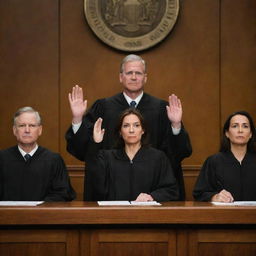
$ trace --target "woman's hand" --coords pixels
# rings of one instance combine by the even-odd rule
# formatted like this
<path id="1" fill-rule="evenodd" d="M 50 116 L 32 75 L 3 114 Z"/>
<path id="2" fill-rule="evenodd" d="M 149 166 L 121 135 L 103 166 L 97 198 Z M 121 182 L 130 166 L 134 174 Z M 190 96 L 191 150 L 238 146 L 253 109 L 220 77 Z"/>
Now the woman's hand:
<path id="1" fill-rule="evenodd" d="M 102 129 L 102 123 L 103 119 L 102 118 L 98 118 L 94 125 L 93 136 L 94 142 L 98 143 L 102 142 L 104 136 L 105 130 L 106 129 Z"/>
<path id="2" fill-rule="evenodd" d="M 222 202 L 229 203 L 234 201 L 234 199 L 230 192 L 227 191 L 223 189 L 223 190 L 219 192 L 220 193 L 214 195 L 211 200 L 211 201 L 216 202 Z"/>
<path id="3" fill-rule="evenodd" d="M 141 202 L 154 201 L 154 200 L 151 195 L 144 193 L 140 193 L 138 197 L 137 197 L 135 201 L 137 202 Z"/>

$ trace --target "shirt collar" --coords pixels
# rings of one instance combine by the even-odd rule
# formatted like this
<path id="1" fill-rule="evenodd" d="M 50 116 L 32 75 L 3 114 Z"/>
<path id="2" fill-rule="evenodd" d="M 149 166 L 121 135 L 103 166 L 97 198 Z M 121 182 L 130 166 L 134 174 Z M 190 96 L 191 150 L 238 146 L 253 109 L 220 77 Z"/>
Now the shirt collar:
<path id="1" fill-rule="evenodd" d="M 143 92 L 138 96 L 134 99 L 131 99 L 124 91 L 123 94 L 128 104 L 130 105 L 131 101 L 135 101 L 136 103 L 136 107 L 138 105 L 143 95 Z"/>
<path id="2" fill-rule="evenodd" d="M 27 154 L 31 155 L 29 156 L 33 156 L 33 155 L 36 151 L 38 149 L 38 145 L 36 145 L 34 149 L 28 153 L 26 152 L 18 145 L 18 148 L 23 157 Z"/>

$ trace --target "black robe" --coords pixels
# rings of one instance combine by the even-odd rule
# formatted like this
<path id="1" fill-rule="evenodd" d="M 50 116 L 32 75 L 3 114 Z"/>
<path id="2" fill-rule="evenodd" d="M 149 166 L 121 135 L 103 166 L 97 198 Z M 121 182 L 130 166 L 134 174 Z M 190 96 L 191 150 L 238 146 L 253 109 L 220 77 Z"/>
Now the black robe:
<path id="1" fill-rule="evenodd" d="M 178 200 L 178 189 L 172 169 L 168 159 L 162 151 L 149 147 L 145 147 L 140 149 L 131 161 L 123 149 L 101 150 L 90 159 L 87 163 L 87 171 L 93 186 L 93 200 L 127 200 L 131 201 L 136 200 L 140 193 L 145 193 L 149 194 L 157 201 L 167 201 Z"/>
<path id="2" fill-rule="evenodd" d="M 18 145 L 10 148 L 0 151 L 0 200 L 4 201 L 69 201 L 75 199 L 75 193 L 71 185 L 64 161 L 59 154 L 50 151 L 44 148 L 39 146 L 37 150 L 31 158 L 26 162 L 18 149 Z"/>
<path id="3" fill-rule="evenodd" d="M 228 152 L 221 152 L 209 157 L 205 162 L 198 177 L 193 193 L 194 198 L 199 201 L 210 201 L 213 196 L 218 193 L 223 189 L 229 191 L 232 195 L 235 201 L 256 201 L 256 154 L 251 153 L 247 153 L 243 159 L 241 165 L 239 162 L 230 151 Z"/>
<path id="4" fill-rule="evenodd" d="M 179 188 L 180 200 L 185 200 L 185 192 L 183 175 L 181 167 L 181 161 L 186 157 L 191 155 L 192 150 L 189 137 L 183 126 L 182 127 L 180 133 L 177 135 L 173 135 L 171 125 L 166 112 L 166 108 L 167 102 L 156 98 L 146 93 L 145 92 L 137 107 L 145 119 L 149 134 L 149 142 L 151 146 L 165 152 L 168 158 L 170 159 Z M 87 161 L 88 142 L 91 140 L 93 131 L 93 126 L 95 122 L 99 117 L 103 118 L 103 127 L 105 130 L 104 139 L 102 143 L 102 149 L 112 149 L 115 142 L 115 134 L 119 134 L 115 130 L 120 114 L 130 106 L 128 104 L 122 92 L 116 95 L 108 98 L 97 100 L 87 112 L 79 129 L 75 135 L 73 131 L 71 126 L 66 134 L 67 146 L 67 151 L 77 158 L 82 161 Z M 91 190 L 90 185 L 91 183 L 86 176 L 85 184 L 84 200 L 92 200 Z"/>

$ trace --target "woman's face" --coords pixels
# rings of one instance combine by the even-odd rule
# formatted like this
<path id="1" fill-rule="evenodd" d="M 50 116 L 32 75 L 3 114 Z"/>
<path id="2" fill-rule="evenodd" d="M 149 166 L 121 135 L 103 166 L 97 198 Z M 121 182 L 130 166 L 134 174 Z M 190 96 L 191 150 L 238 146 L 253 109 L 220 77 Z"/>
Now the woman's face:
<path id="1" fill-rule="evenodd" d="M 229 129 L 225 134 L 229 139 L 231 144 L 234 145 L 246 145 L 251 137 L 252 135 L 249 121 L 247 117 L 243 115 L 238 115 L 240 114 L 233 116 L 230 121 Z"/>
<path id="2" fill-rule="evenodd" d="M 120 133 L 125 143 L 130 145 L 133 144 L 140 144 L 142 135 L 144 134 L 144 132 L 142 128 L 141 123 L 139 119 L 136 115 L 132 114 L 131 114 L 124 117 L 121 128 Z"/>

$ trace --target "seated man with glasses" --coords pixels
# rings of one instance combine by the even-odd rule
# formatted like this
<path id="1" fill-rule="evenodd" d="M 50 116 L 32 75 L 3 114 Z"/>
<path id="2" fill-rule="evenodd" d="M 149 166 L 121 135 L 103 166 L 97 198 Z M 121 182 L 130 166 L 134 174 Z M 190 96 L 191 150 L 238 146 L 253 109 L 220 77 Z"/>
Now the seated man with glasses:
<path id="1" fill-rule="evenodd" d="M 14 116 L 13 133 L 17 140 L 17 145 L 0 151 L 0 201 L 72 201 L 75 197 L 75 193 L 71 185 L 67 170 L 64 162 L 60 155 L 38 145 L 37 141 L 42 132 L 41 118 L 38 112 L 30 107 L 25 107 L 18 110 Z"/>

